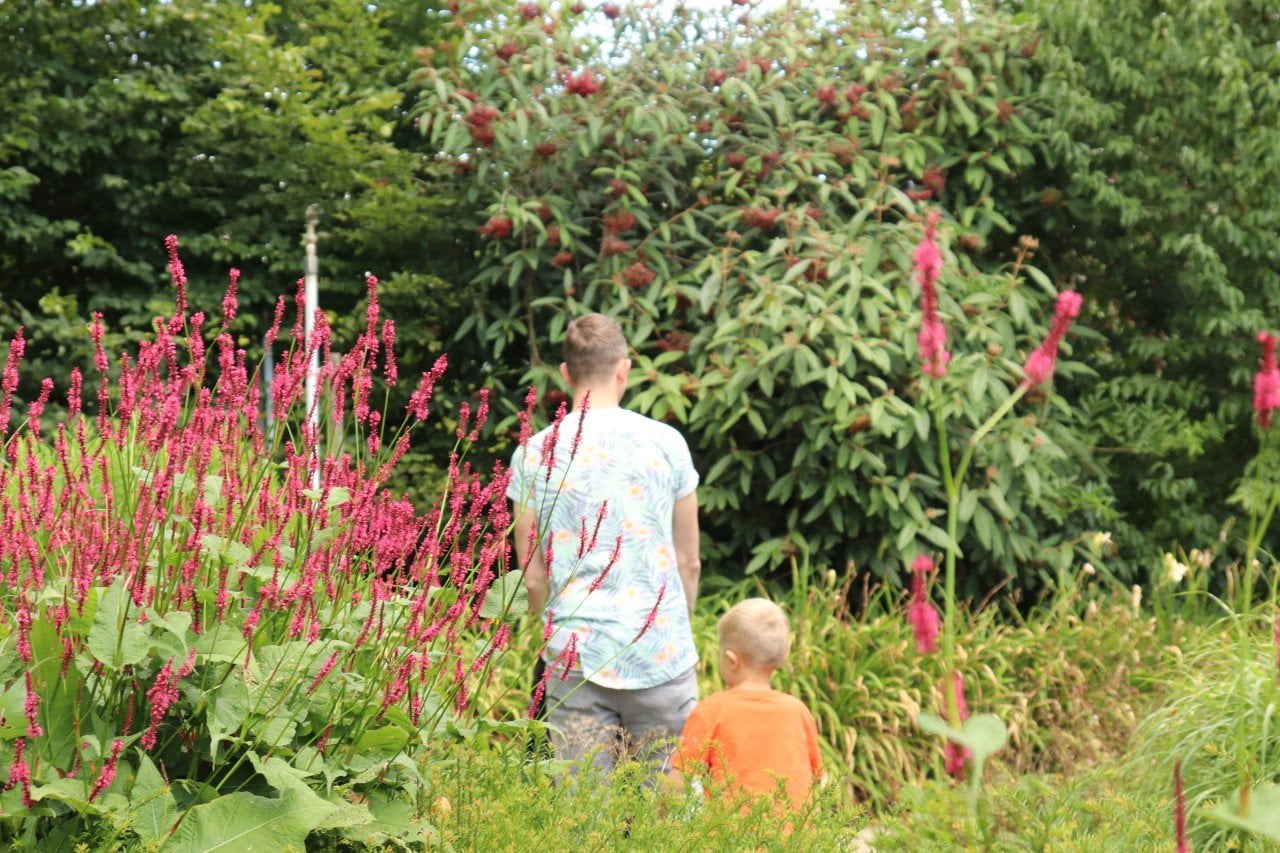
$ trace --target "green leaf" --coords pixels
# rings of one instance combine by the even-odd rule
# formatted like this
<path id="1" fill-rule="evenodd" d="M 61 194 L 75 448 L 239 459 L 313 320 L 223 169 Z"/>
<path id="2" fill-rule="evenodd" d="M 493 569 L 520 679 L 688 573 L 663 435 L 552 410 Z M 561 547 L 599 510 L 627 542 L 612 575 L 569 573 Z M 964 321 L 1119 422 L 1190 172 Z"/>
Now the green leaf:
<path id="1" fill-rule="evenodd" d="M 309 791 L 290 790 L 278 798 L 266 798 L 243 792 L 222 796 L 212 802 L 189 809 L 165 849 L 174 853 L 237 853 L 243 851 L 279 851 L 290 848 L 303 850 L 306 836 L 337 811 L 336 807 Z"/>
<path id="2" fill-rule="evenodd" d="M 139 663 L 147 656 L 150 648 L 150 641 L 147 629 L 137 624 L 136 617 L 129 612 L 131 602 L 122 577 L 118 578 L 106 591 L 100 600 L 88 641 L 89 649 L 94 658 L 110 669 L 117 669 Z"/>
<path id="3" fill-rule="evenodd" d="M 176 819 L 176 802 L 168 786 L 151 759 L 144 751 L 137 750 L 139 765 L 129 797 L 130 803 L 131 826 L 144 841 L 163 838 Z"/>
<path id="4" fill-rule="evenodd" d="M 1250 787 L 1247 802 L 1247 810 L 1242 814 L 1239 790 L 1213 808 L 1203 812 L 1207 818 L 1221 825 L 1245 831 L 1260 838 L 1280 842 L 1280 787 L 1272 782 Z"/>
<path id="5" fill-rule="evenodd" d="M 45 785 L 32 788 L 32 799 L 37 801 L 46 800 L 51 800 L 64 803 L 78 811 L 84 811 L 90 806 L 87 800 L 88 790 L 86 782 L 80 779 L 60 778 Z"/>
<path id="6" fill-rule="evenodd" d="M 206 717 L 210 741 L 211 760 L 216 762 L 218 749 L 220 742 L 239 731 L 250 710 L 250 698 L 248 688 L 244 680 L 241 667 L 234 666 L 231 671 L 211 695 L 207 706 Z"/>
<path id="7" fill-rule="evenodd" d="M 291 765 L 278 756 L 273 756 L 264 759 L 253 751 L 248 751 L 248 757 L 256 772 L 262 776 L 272 788 L 283 793 L 294 790 L 311 791 L 305 779 L 314 773 L 301 770 Z"/>
<path id="8" fill-rule="evenodd" d="M 919 726 L 925 732 L 941 736 L 970 750 L 976 767 L 980 767 L 987 758 L 1003 747 L 1007 739 L 1007 731 L 1004 723 L 993 714 L 979 714 L 966 719 L 959 729 L 953 728 L 943 719 L 935 715 L 921 712 L 918 719 Z"/>
<path id="9" fill-rule="evenodd" d="M 247 566 L 252 557 L 253 553 L 248 547 L 241 543 L 215 534 L 205 534 L 201 539 L 201 547 L 207 554 L 226 560 L 230 566 L 237 568 L 243 568 Z"/>
<path id="10" fill-rule="evenodd" d="M 528 612 L 528 595 L 524 583 L 523 572 L 516 570 L 500 575 L 490 587 L 479 611 L 481 618 L 488 619 L 503 618 L 516 619 Z"/>

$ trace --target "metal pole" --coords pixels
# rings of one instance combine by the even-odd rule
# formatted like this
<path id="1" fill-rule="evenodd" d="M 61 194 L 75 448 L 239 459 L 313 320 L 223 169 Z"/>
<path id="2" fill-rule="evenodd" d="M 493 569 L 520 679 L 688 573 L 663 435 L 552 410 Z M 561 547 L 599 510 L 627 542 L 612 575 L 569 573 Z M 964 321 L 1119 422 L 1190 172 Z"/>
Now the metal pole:
<path id="1" fill-rule="evenodd" d="M 320 489 L 320 453 L 318 384 L 320 373 L 320 356 L 318 348 L 313 345 L 315 330 L 315 314 L 319 307 L 318 292 L 318 269 L 316 225 L 320 208 L 316 205 L 309 205 L 306 211 L 304 283 L 304 336 L 305 344 L 311 352 L 309 365 L 305 381 L 306 417 L 315 437 L 316 446 L 313 456 L 311 483 L 312 488 Z"/>
<path id="2" fill-rule="evenodd" d="M 268 431 L 272 428 L 274 422 L 273 399 L 272 391 L 274 382 L 274 367 L 273 346 L 264 334 L 263 390 L 265 424 Z"/>

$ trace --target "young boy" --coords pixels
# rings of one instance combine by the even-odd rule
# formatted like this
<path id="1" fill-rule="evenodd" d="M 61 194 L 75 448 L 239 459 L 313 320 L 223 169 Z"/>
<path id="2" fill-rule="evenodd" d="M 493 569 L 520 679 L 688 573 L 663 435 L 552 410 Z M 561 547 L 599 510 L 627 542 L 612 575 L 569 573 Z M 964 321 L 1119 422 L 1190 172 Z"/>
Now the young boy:
<path id="1" fill-rule="evenodd" d="M 781 608 L 766 599 L 754 598 L 735 605 L 719 620 L 720 669 L 728 689 L 710 696 L 695 706 L 689 717 L 673 759 L 672 779 L 706 770 L 714 782 L 725 784 L 727 792 L 770 796 L 782 786 L 793 807 L 798 807 L 806 800 L 821 769 L 815 720 L 807 708 L 796 698 L 771 688 L 772 674 L 784 664 L 790 650 L 790 625 Z"/>

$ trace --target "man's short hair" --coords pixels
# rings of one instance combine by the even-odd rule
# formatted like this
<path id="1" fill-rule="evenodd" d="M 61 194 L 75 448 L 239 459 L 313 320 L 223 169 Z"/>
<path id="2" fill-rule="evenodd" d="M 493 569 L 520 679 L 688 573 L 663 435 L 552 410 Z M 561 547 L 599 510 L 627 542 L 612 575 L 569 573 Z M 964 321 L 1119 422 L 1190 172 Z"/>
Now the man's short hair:
<path id="1" fill-rule="evenodd" d="M 791 645 L 790 626 L 788 618 L 779 606 L 764 598 L 753 598 L 742 601 L 730 608 L 719 621 L 717 627 L 718 638 L 722 649 L 731 649 L 743 657 L 750 666 L 772 670 L 780 668 L 788 657 Z"/>
<path id="2" fill-rule="evenodd" d="M 611 372 L 618 362 L 627 357 L 628 350 L 626 340 L 617 321 L 600 313 L 590 313 L 572 320 L 567 327 L 563 349 L 563 358 L 572 381 L 576 383 L 586 380 L 601 379 Z"/>

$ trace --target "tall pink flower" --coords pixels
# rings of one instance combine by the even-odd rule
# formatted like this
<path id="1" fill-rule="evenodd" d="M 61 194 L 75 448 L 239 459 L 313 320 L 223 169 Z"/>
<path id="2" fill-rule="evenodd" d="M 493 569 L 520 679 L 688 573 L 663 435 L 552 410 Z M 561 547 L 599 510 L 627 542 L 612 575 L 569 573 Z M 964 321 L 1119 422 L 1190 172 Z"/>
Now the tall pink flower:
<path id="1" fill-rule="evenodd" d="M 35 803 L 31 796 L 31 770 L 24 753 L 26 742 L 22 737 L 14 740 L 14 755 L 9 774 L 8 781 L 2 790 L 6 791 L 20 786 L 23 804 L 28 808 L 33 807 Z"/>
<path id="2" fill-rule="evenodd" d="M 638 642 L 650 628 L 654 623 L 664 598 L 667 587 L 665 581 L 660 588 L 654 606 L 647 616 L 638 633 L 632 641 L 632 643 Z"/>
<path id="3" fill-rule="evenodd" d="M 946 348 L 947 340 L 946 328 L 939 316 L 936 283 L 942 269 L 942 257 L 936 242 L 937 224 L 941 215 L 935 211 L 931 211 L 927 214 L 923 238 L 917 246 L 913 255 L 915 278 L 921 289 L 922 325 L 917 337 L 924 374 L 939 377 L 944 376 L 951 357 Z"/>
<path id="4" fill-rule="evenodd" d="M 114 782 L 119 758 L 124 746 L 123 741 L 117 738 L 112 742 L 110 754 L 91 790 L 88 797 L 88 802 L 92 802 Z"/>
<path id="5" fill-rule="evenodd" d="M 963 778 L 965 770 L 965 764 L 971 755 L 971 750 L 952 741 L 947 741 L 944 751 L 945 767 L 947 773 L 957 780 Z M 957 671 L 952 673 L 952 681 L 951 688 L 954 692 L 958 715 L 960 721 L 966 720 L 969 714 L 965 697 L 965 692 L 963 676 Z"/>
<path id="6" fill-rule="evenodd" d="M 1280 408 L 1280 368 L 1277 364 L 1277 337 L 1264 331 L 1258 333 L 1257 339 L 1263 350 L 1259 363 L 1259 369 L 1254 378 L 1254 400 L 1253 405 L 1259 424 L 1264 430 L 1270 428 L 1272 413 L 1275 409 Z"/>
<path id="7" fill-rule="evenodd" d="M 936 568 L 932 559 L 925 555 L 919 555 L 912 566 L 913 573 L 910 604 L 908 610 L 908 618 L 913 628 L 918 654 L 930 654 L 937 651 L 941 622 L 940 617 L 928 594 L 926 580 L 927 574 Z"/>
<path id="8" fill-rule="evenodd" d="M 30 671 L 26 671 L 25 676 L 26 697 L 24 703 L 24 712 L 28 721 L 27 736 L 32 738 L 43 737 L 44 731 L 38 720 L 39 714 L 40 698 L 33 685 Z"/>
<path id="9" fill-rule="evenodd" d="M 1072 322 L 1079 314 L 1082 304 L 1082 296 L 1076 291 L 1061 291 L 1057 298 L 1054 316 L 1050 330 L 1044 342 L 1030 354 L 1024 366 L 1024 386 L 1031 388 L 1048 381 L 1053 376 L 1060 342 L 1065 335 Z"/>

